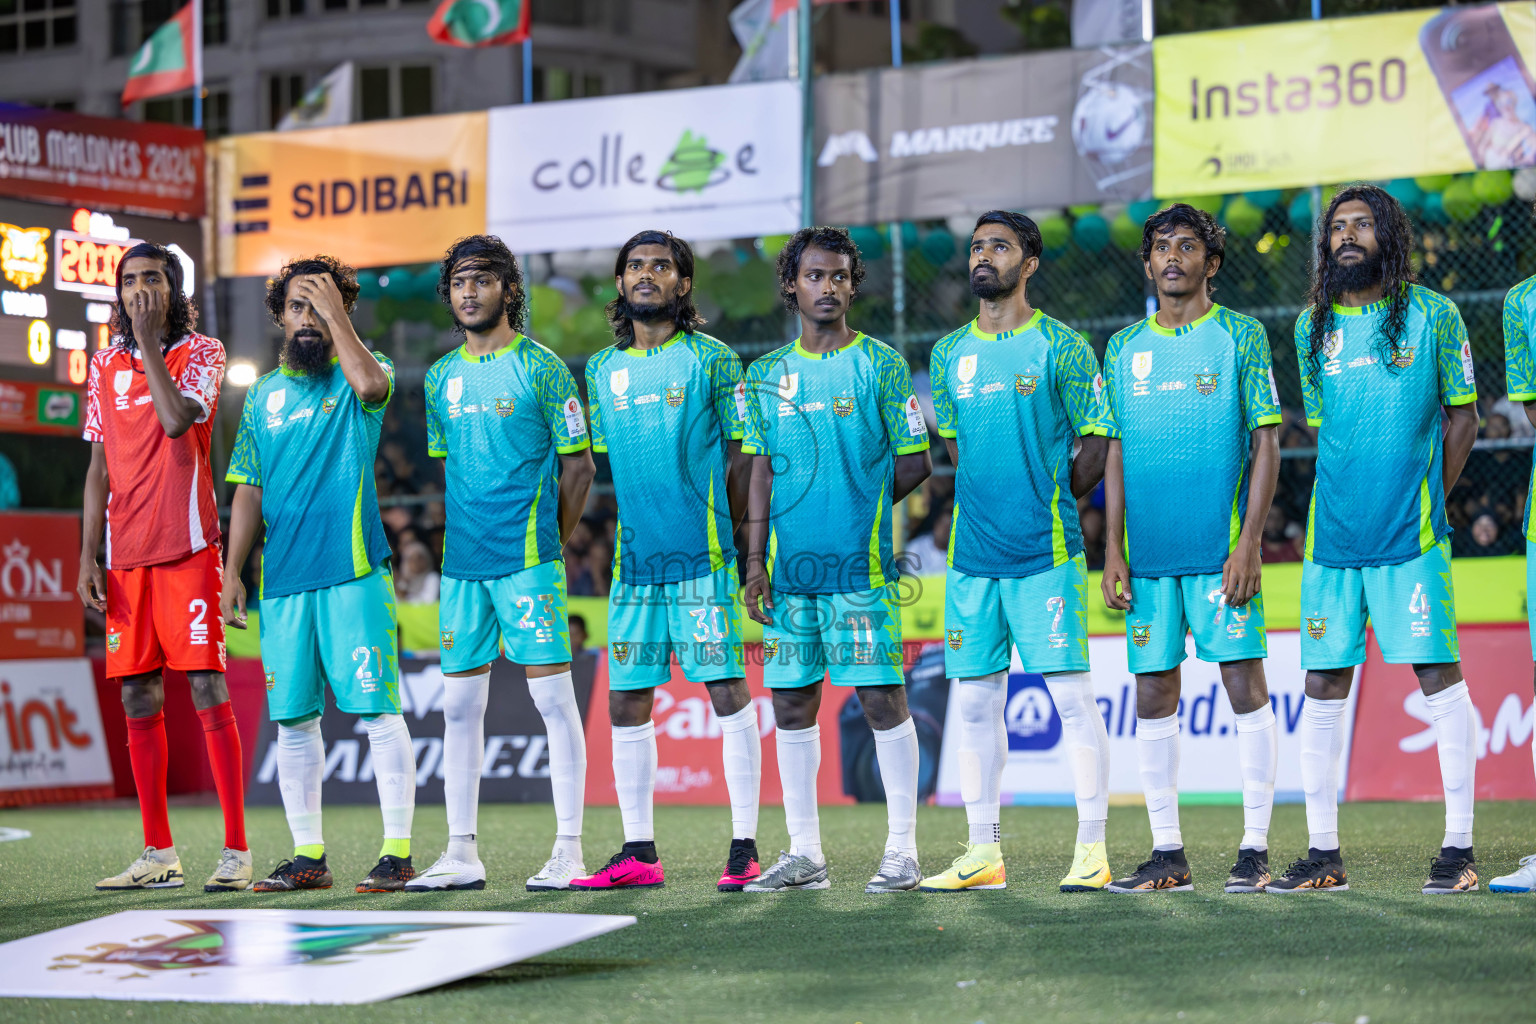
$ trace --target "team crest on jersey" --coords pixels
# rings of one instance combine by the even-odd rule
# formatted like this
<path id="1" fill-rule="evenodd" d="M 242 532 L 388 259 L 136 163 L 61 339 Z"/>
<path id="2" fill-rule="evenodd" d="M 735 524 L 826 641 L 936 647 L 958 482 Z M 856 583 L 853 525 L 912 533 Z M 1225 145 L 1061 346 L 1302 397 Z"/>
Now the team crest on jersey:
<path id="1" fill-rule="evenodd" d="M 1134 352 L 1131 369 L 1133 375 L 1137 380 L 1145 381 L 1150 375 L 1152 369 L 1154 352 L 1150 351 Z"/>
<path id="2" fill-rule="evenodd" d="M 621 396 L 626 393 L 630 382 L 629 371 L 627 367 L 610 372 L 610 390 L 616 396 Z"/>
<path id="3" fill-rule="evenodd" d="M 1015 389 L 1020 395 L 1027 396 L 1032 395 L 1036 389 L 1040 375 L 1028 374 L 1017 374 L 1015 377 Z"/>
<path id="4" fill-rule="evenodd" d="M 271 671 L 265 671 L 265 687 L 268 692 L 272 692 L 275 688 L 275 672 Z"/>
<path id="5" fill-rule="evenodd" d="M 495 400 L 495 410 L 498 415 L 503 418 L 511 415 L 515 409 L 515 399 L 511 398 L 499 398 Z"/>
<path id="6" fill-rule="evenodd" d="M 1150 641 L 1150 626 L 1133 626 L 1131 628 L 1131 638 L 1133 643 L 1138 647 L 1146 647 Z"/>
<path id="7" fill-rule="evenodd" d="M 127 370 L 118 370 L 114 378 L 114 389 L 118 395 L 125 395 L 130 388 L 133 376 L 133 371 L 129 369 Z"/>
<path id="8" fill-rule="evenodd" d="M 1219 381 L 1220 373 L 1196 373 L 1194 377 L 1196 390 L 1201 396 L 1210 395 L 1216 391 Z"/>
<path id="9" fill-rule="evenodd" d="M 1415 349 L 1412 345 L 1394 351 L 1392 362 L 1394 366 L 1404 369 L 1411 367 L 1413 363 L 1415 355 Z"/>
<path id="10" fill-rule="evenodd" d="M 454 631 L 450 630 L 440 630 L 440 640 L 441 646 L 444 651 L 451 651 L 454 643 Z"/>
<path id="11" fill-rule="evenodd" d="M 113 632 L 107 634 L 106 643 L 107 649 L 109 653 L 117 653 L 121 645 L 121 632 Z"/>
<path id="12" fill-rule="evenodd" d="M 763 651 L 765 663 L 775 657 L 778 654 L 779 638 L 765 638 L 763 641 Z"/>
<path id="13" fill-rule="evenodd" d="M 975 377 L 978 366 L 978 356 L 973 354 L 962 357 L 958 365 L 958 378 L 963 383 L 968 383 Z"/>
<path id="14" fill-rule="evenodd" d="M 284 406 L 286 397 L 286 388 L 280 388 L 268 395 L 266 403 L 267 412 L 272 415 L 277 415 Z"/>
<path id="15" fill-rule="evenodd" d="M 327 397 L 322 401 L 322 412 L 328 414 L 334 411 L 337 405 L 337 398 L 333 396 Z"/>
<path id="16" fill-rule="evenodd" d="M 668 406 L 676 408 L 682 405 L 685 399 L 686 389 L 685 385 L 671 386 L 665 388 L 665 400 Z"/>
<path id="17" fill-rule="evenodd" d="M 457 405 L 461 401 L 463 390 L 463 381 L 462 377 L 453 377 L 447 381 L 445 389 L 445 396 L 450 405 Z"/>
<path id="18" fill-rule="evenodd" d="M 799 376 L 797 372 L 781 376 L 778 387 L 779 398 L 785 402 L 792 401 L 798 391 Z"/>
<path id="19" fill-rule="evenodd" d="M 626 663 L 629 657 L 631 644 L 628 642 L 619 642 L 615 641 L 610 643 L 610 648 L 615 659 L 621 664 Z"/>
<path id="20" fill-rule="evenodd" d="M 1307 617 L 1306 624 L 1308 635 L 1315 640 L 1320 640 L 1324 638 L 1327 628 L 1326 623 L 1328 622 L 1326 617 L 1317 618 Z"/>
<path id="21" fill-rule="evenodd" d="M 948 629 L 946 631 L 948 644 L 951 649 L 957 651 L 961 649 L 963 642 L 963 629 Z"/>
<path id="22" fill-rule="evenodd" d="M 837 416 L 845 418 L 851 415 L 854 410 L 854 397 L 833 397 L 833 411 Z"/>

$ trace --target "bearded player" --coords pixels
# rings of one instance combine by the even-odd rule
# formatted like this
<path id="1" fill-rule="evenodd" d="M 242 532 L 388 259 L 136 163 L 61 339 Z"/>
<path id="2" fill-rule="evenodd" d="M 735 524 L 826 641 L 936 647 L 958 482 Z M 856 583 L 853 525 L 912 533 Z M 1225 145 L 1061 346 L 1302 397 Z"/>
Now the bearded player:
<path id="1" fill-rule="evenodd" d="M 279 367 L 248 388 L 227 480 L 238 485 L 233 501 L 222 613 L 230 626 L 246 628 L 246 592 L 239 575 L 263 522 L 267 528 L 262 556 L 259 618 L 269 717 L 277 723 L 277 774 L 284 808 L 294 839 L 294 853 L 253 888 L 260 893 L 332 886 L 321 826 L 321 786 L 326 753 L 319 726 L 327 681 L 340 711 L 361 716 L 366 726 L 384 823 L 384 841 L 376 867 L 356 887 L 359 892 L 398 891 L 414 877 L 409 844 L 417 772 L 411 740 L 401 715 L 393 581 L 374 483 L 373 466 L 382 422 L 394 385 L 392 363 L 364 346 L 348 319 L 359 292 L 354 270 L 329 256 L 293 260 L 268 282 L 267 309 L 285 336 Z"/>
<path id="2" fill-rule="evenodd" d="M 1137 678 L 1136 743 L 1154 846 L 1150 859 L 1107 889 L 1123 893 L 1192 889 L 1178 815 L 1180 669 L 1190 631 L 1200 660 L 1217 664 L 1234 713 L 1244 805 L 1244 831 L 1226 892 L 1258 892 L 1268 883 L 1267 833 L 1272 810 L 1277 754 L 1276 721 L 1262 668 L 1267 649 L 1261 586 L 1261 538 L 1278 477 L 1280 412 L 1273 386 L 1270 347 L 1262 324 L 1212 302 L 1213 280 L 1224 259 L 1224 231 L 1209 214 L 1180 202 L 1157 213 L 1145 223 L 1141 256 L 1159 297 L 1157 313 L 1111 337 L 1104 358 L 1104 424 L 1109 440 L 1105 474 L 1107 540 L 1102 592 L 1108 607 L 1126 612 L 1128 665 Z"/>
<path id="3" fill-rule="evenodd" d="M 1536 425 L 1536 281 L 1536 280 L 1534 275 L 1512 288 L 1505 299 L 1503 315 L 1506 363 L 1506 383 L 1509 401 L 1522 403 L 1527 417 Z M 1527 605 L 1533 648 L 1536 649 L 1536 604 L 1528 596 L 1536 592 L 1536 524 L 1532 517 L 1532 495 L 1528 486 L 1523 532 L 1526 538 Z M 1491 892 L 1536 892 L 1536 853 L 1521 859 L 1516 870 L 1510 874 L 1492 879 L 1488 885 Z M 1536 735 L 1532 736 L 1532 753 L 1536 759 Z"/>
<path id="4" fill-rule="evenodd" d="M 778 256 L 779 285 L 787 308 L 801 320 L 801 337 L 752 363 L 747 382 L 747 436 L 742 449 L 752 456 L 748 527 L 748 576 L 744 594 L 748 614 L 764 625 L 764 683 L 773 691 L 777 750 L 791 848 L 747 890 L 757 892 L 828 888 L 828 867 L 822 851 L 816 796 L 821 747 L 817 719 L 825 683 L 854 687 L 872 731 L 888 809 L 888 835 L 881 861 L 865 892 L 882 893 L 915 889 L 921 880 L 915 838 L 919 749 L 904 686 L 898 572 L 892 551 L 891 509 L 931 474 L 928 436 L 905 359 L 896 350 L 849 327 L 846 314 L 865 273 L 858 248 L 842 228 L 802 228 Z"/>
<path id="5" fill-rule="evenodd" d="M 573 889 L 662 886 L 665 875 L 654 842 L 653 799 L 658 757 L 652 713 L 654 690 L 671 679 L 670 658 L 675 652 L 686 680 L 705 685 L 722 731 L 724 774 L 731 806 L 732 838 L 718 890 L 739 891 L 759 875 L 756 835 L 761 755 L 757 718 L 744 678 L 733 526 L 744 515 L 749 457 L 741 452 L 745 396 L 740 360 L 724 343 L 696 331 L 703 322 L 692 301 L 694 255 L 687 243 L 664 231 L 642 231 L 624 243 L 615 262 L 617 297 L 607 308 L 618 342 L 589 359 L 586 369 L 593 449 L 609 456 L 619 513 L 613 584 L 609 600 L 609 675 L 614 777 L 626 842 L 599 872 L 571 883 Z"/>
<path id="6" fill-rule="evenodd" d="M 466 341 L 432 366 L 425 381 L 429 454 L 445 459 L 447 514 L 440 611 L 441 666 L 444 676 L 443 775 L 449 834 L 448 848 L 438 861 L 406 886 L 407 892 L 484 888 L 486 875 L 476 845 L 478 795 L 485 750 L 484 721 L 493 662 L 501 651 L 524 667 L 530 693 L 545 723 L 557 837 L 548 863 L 525 884 L 535 891 L 567 888 L 571 879 L 585 875 L 581 839 L 586 760 L 582 722 L 572 682 L 563 543 L 580 518 L 595 471 L 590 455 L 585 416 L 571 373 L 559 356 L 520 333 L 528 308 L 522 273 L 510 249 L 494 235 L 475 235 L 457 240 L 441 261 L 438 290 Z"/>
<path id="7" fill-rule="evenodd" d="M 107 615 L 106 675 L 119 682 L 128 728 L 130 762 L 141 808 L 145 850 L 124 872 L 96 883 L 99 890 L 181 887 L 185 882 L 168 823 L 166 788 L 169 752 L 163 712 L 163 668 L 186 672 L 201 723 L 225 821 L 225 849 L 204 891 L 240 890 L 251 884 L 252 863 L 244 832 L 242 752 L 225 678 L 225 632 L 216 611 L 221 586 L 220 531 L 208 452 L 226 359 L 219 340 L 196 333 L 197 309 L 184 292 L 184 270 L 175 252 L 145 241 L 126 250 L 119 264 L 112 323 L 113 345 L 94 354 L 90 366 L 84 439 L 91 442 L 91 460 L 85 484 L 83 538 L 78 593 L 85 604 Z M 105 533 L 106 575 L 96 562 Z"/>
<path id="8" fill-rule="evenodd" d="M 1365 660 L 1368 618 L 1387 664 L 1411 664 L 1432 715 L 1446 803 L 1446 835 L 1421 891 L 1428 894 L 1469 892 L 1479 887 L 1472 840 L 1477 718 L 1459 661 L 1445 501 L 1470 453 L 1478 423 L 1473 365 L 1463 319 L 1450 299 L 1413 283 L 1411 224 L 1398 202 L 1378 186 L 1353 185 L 1336 193 L 1318 227 L 1310 305 L 1297 320 L 1295 335 L 1308 422 L 1318 427 L 1318 453 L 1303 566 L 1301 666 L 1307 672 L 1299 738 L 1310 842 L 1309 852 L 1266 888 L 1270 893 L 1347 890 L 1337 819 L 1338 776 L 1347 701 L 1357 667 Z"/>
<path id="9" fill-rule="evenodd" d="M 1039 267 L 1043 241 L 1033 220 L 1011 211 L 991 211 L 979 217 L 970 243 L 971 292 L 981 301 L 976 320 L 935 344 L 929 367 L 939 428 L 956 468 L 956 496 L 946 584 L 946 674 L 958 680 L 959 761 L 969 829 L 967 849 L 946 872 L 922 881 L 924 891 L 1005 888 L 1005 869 L 1000 848 L 1000 788 L 1009 748 L 1004 720 L 1011 649 L 1016 648 L 1025 672 L 1042 674 L 1062 723 L 1063 740 L 1074 774 L 1079 823 L 1073 865 L 1059 887 L 1065 891 L 1100 890 L 1111 881 L 1105 845 L 1108 798 L 1108 736 L 1094 696 L 1088 662 L 1086 569 L 1076 501 L 1101 479 L 1106 446 L 1098 420 L 1098 361 L 1083 337 L 1030 305 L 1026 284 Z"/>

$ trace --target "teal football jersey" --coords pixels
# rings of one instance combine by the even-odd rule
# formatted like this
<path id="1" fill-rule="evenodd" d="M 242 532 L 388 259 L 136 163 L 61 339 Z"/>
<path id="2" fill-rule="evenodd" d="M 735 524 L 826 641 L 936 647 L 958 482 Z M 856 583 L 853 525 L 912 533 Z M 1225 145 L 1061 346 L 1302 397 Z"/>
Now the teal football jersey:
<path id="1" fill-rule="evenodd" d="M 1112 336 L 1104 357 L 1103 423 L 1107 436 L 1121 439 L 1126 507 L 1126 539 L 1132 576 L 1149 578 L 1218 573 L 1235 546 L 1248 505 L 1251 431 L 1281 421 L 1266 333 L 1257 321 L 1217 305 L 1195 322 L 1173 330 L 1159 326 L 1153 316 Z"/>
<path id="2" fill-rule="evenodd" d="M 983 333 L 974 321 L 937 342 L 930 358 L 930 374 L 939 434 L 956 439 L 960 455 L 955 484 L 956 495 L 948 554 L 950 566 L 968 575 L 991 578 L 1027 577 L 1067 562 L 1083 550 L 1077 508 L 1070 486 L 1071 462 L 1077 437 L 1099 431 L 1099 362 L 1085 339 L 1069 327 L 1037 310 L 1032 318 L 1014 332 Z"/>
<path id="3" fill-rule="evenodd" d="M 619 511 L 614 567 L 614 581 L 634 585 L 654 585 L 700 578 L 736 561 L 726 480 L 728 441 L 742 439 L 746 392 L 739 358 L 727 345 L 707 335 L 680 333 L 662 345 L 647 349 L 608 347 L 592 357 L 586 367 L 592 448 L 608 454 Z"/>
<path id="4" fill-rule="evenodd" d="M 1342 568 L 1402 564 L 1428 551 L 1451 531 L 1445 518 L 1441 408 L 1476 401 L 1473 363 L 1465 327 L 1454 302 L 1435 292 L 1413 284 L 1404 340 L 1396 354 L 1389 350 L 1381 331 L 1387 303 L 1383 300 L 1364 307 L 1332 307 L 1331 323 L 1315 375 L 1309 357 L 1310 307 L 1297 319 L 1295 335 L 1308 423 L 1318 427 L 1319 454 L 1307 528 L 1306 557 L 1320 565 Z"/>
<path id="5" fill-rule="evenodd" d="M 858 593 L 881 587 L 899 575 L 893 557 L 891 515 L 894 456 L 922 452 L 930 445 L 906 360 L 890 346 L 859 333 L 847 346 L 824 354 L 804 351 L 799 339 L 754 361 L 747 374 L 747 411 L 744 453 L 771 456 L 773 471 L 768 568 L 775 590 L 804 595 Z"/>
<path id="6" fill-rule="evenodd" d="M 1503 313 L 1505 344 L 1507 397 L 1512 402 L 1536 402 L 1536 294 L 1536 275 L 1516 285 L 1506 296 Z M 1533 488 L 1536 484 L 1536 475 L 1533 475 L 1528 487 L 1523 527 L 1525 537 L 1536 541 L 1536 528 L 1532 521 Z"/>
<path id="7" fill-rule="evenodd" d="M 390 555 L 379 512 L 373 469 L 385 409 L 394 389 L 394 368 L 387 356 L 373 353 L 390 377 L 390 395 L 375 406 L 360 402 L 334 359 L 329 371 L 314 375 L 295 374 L 282 367 L 265 375 L 247 389 L 235 446 L 226 480 L 262 487 L 262 513 L 266 528 L 261 565 L 261 598 L 277 597 L 329 587 L 367 575 Z"/>
<path id="8" fill-rule="evenodd" d="M 520 334 L 513 343 L 486 355 L 472 356 L 463 345 L 438 360 L 427 373 L 425 384 L 429 455 L 446 459 L 446 524 L 442 573 L 460 580 L 493 580 L 563 556 L 558 523 L 558 455 L 578 453 L 589 446 L 585 416 L 570 369 L 553 352 Z"/>

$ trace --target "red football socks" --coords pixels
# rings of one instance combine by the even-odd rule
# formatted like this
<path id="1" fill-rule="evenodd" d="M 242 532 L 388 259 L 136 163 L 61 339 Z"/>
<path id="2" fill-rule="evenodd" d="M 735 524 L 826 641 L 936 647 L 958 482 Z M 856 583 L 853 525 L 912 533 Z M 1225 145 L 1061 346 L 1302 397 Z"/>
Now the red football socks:
<path id="1" fill-rule="evenodd" d="M 145 846 L 164 850 L 174 845 L 168 820 L 167 801 L 168 744 L 162 711 L 148 717 L 127 719 L 130 762 L 140 805 Z"/>
<path id="2" fill-rule="evenodd" d="M 198 711 L 205 733 L 206 745 L 225 822 L 225 847 L 242 851 L 248 849 L 244 825 L 244 767 L 241 743 L 231 703 L 226 701 L 216 706 Z"/>

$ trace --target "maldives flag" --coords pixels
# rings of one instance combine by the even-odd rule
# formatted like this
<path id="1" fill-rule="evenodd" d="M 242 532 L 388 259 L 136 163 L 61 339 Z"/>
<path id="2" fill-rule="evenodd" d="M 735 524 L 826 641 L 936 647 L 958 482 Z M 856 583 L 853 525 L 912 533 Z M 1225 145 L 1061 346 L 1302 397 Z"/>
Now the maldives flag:
<path id="1" fill-rule="evenodd" d="M 504 45 L 520 43 L 528 38 L 530 29 L 530 0 L 442 0 L 426 26 L 429 36 L 440 43 L 469 48 Z"/>
<path id="2" fill-rule="evenodd" d="M 200 77 L 198 73 L 201 54 L 199 31 L 199 0 L 191 0 L 150 36 L 136 53 L 129 66 L 129 75 L 120 101 L 124 107 L 140 99 L 184 91 L 195 87 Z"/>

